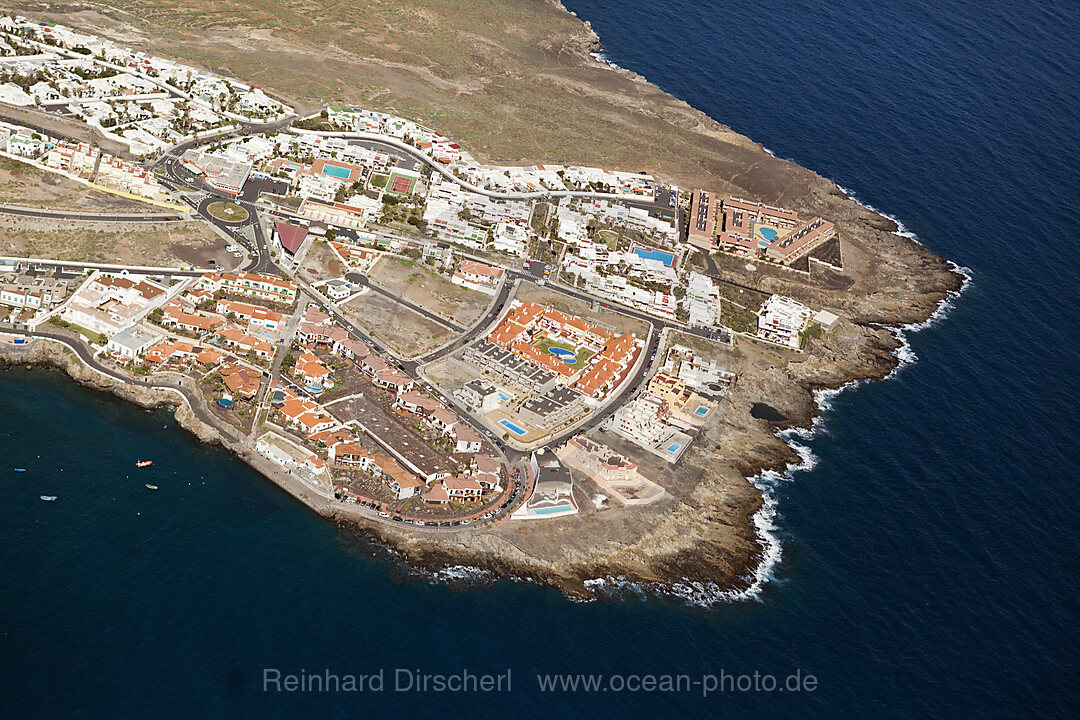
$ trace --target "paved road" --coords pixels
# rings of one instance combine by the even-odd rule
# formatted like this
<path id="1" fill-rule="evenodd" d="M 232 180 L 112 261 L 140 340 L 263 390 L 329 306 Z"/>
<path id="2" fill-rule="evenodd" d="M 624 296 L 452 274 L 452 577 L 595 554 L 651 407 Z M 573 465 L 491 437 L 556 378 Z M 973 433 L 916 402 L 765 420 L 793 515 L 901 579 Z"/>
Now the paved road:
<path id="1" fill-rule="evenodd" d="M 99 263 L 92 263 L 46 259 L 18 258 L 9 258 L 31 266 L 40 266 L 60 268 L 67 268 L 87 272 L 94 270 L 101 270 L 121 272 L 126 272 L 155 276 L 153 275 L 188 277 L 197 277 L 203 275 L 205 270 L 187 270 L 183 269 L 152 266 L 142 266 Z"/>
<path id="2" fill-rule="evenodd" d="M 493 303 L 483 316 L 477 320 L 474 325 L 449 344 L 419 359 L 417 364 L 422 365 L 430 363 L 442 358 L 471 343 L 496 319 L 509 299 L 515 285 L 513 276 L 507 274 Z"/>
<path id="3" fill-rule="evenodd" d="M 57 219 L 115 223 L 120 222 L 155 222 L 178 221 L 187 219 L 182 211 L 155 213 L 110 214 L 29 208 L 14 206 L 0 206 L 0 213 L 4 214 L 46 219 Z"/>

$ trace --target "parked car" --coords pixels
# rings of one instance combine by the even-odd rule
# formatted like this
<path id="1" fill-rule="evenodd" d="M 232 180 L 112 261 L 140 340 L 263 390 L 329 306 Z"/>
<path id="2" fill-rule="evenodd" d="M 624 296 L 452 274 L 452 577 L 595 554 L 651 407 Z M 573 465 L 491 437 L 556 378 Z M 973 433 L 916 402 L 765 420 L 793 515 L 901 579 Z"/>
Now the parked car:
<path id="1" fill-rule="evenodd" d="M 378 512 L 379 516 L 383 518 L 387 518 L 390 517 L 388 513 L 384 512 Z"/>

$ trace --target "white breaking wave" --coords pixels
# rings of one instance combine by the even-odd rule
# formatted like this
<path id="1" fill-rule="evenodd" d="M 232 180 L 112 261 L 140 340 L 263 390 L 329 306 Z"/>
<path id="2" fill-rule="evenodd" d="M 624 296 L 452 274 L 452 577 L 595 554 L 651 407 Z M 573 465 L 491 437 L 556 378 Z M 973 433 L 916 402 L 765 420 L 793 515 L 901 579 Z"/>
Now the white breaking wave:
<path id="1" fill-rule="evenodd" d="M 610 60 L 604 52 L 594 52 L 589 55 L 599 62 L 607 65 L 616 70 L 622 70 L 623 68 Z"/>
<path id="2" fill-rule="evenodd" d="M 473 566 L 461 565 L 452 565 L 431 572 L 432 581 L 445 584 L 456 583 L 492 582 L 495 578 L 494 574 L 487 570 Z"/>

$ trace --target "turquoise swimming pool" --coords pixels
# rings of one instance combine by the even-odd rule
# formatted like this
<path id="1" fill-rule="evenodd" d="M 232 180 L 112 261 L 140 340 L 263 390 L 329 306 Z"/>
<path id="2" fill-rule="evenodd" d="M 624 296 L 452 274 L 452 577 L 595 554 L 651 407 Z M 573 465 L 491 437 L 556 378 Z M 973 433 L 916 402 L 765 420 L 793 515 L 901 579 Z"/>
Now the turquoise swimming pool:
<path id="1" fill-rule="evenodd" d="M 778 234 L 776 230 L 772 228 L 766 227 L 758 227 L 757 230 L 760 235 L 769 243 L 773 242 L 776 238 Z"/>
<path id="2" fill-rule="evenodd" d="M 532 509 L 532 512 L 539 515 L 545 515 L 568 511 L 574 509 L 572 507 L 564 505 L 557 506 L 551 506 L 540 508 L 536 508 Z"/>
<path id="3" fill-rule="evenodd" d="M 576 354 L 575 352 L 559 347 L 553 346 L 548 348 L 549 353 L 558 357 L 567 364 L 572 365 L 576 362 Z"/>
<path id="4" fill-rule="evenodd" d="M 672 253 L 649 248 L 635 247 L 632 252 L 642 258 L 647 259 L 657 260 L 669 267 L 673 266 L 675 261 L 675 255 Z"/>
<path id="5" fill-rule="evenodd" d="M 498 422 L 509 430 L 517 435 L 523 435 L 528 432 L 515 424 L 507 420 L 501 420 Z"/>
<path id="6" fill-rule="evenodd" d="M 322 171 L 322 174 L 345 180 L 349 179 L 351 175 L 351 171 L 350 169 L 328 164 L 324 164 Z"/>
<path id="7" fill-rule="evenodd" d="M 678 443 L 673 443 L 667 447 L 667 452 L 671 453 L 675 453 L 680 449 L 681 445 Z"/>

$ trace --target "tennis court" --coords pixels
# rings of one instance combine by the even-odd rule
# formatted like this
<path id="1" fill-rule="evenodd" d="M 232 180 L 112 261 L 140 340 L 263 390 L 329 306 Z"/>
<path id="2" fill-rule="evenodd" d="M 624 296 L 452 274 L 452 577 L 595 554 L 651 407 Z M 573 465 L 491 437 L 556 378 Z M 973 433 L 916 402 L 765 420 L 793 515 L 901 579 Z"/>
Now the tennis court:
<path id="1" fill-rule="evenodd" d="M 415 178 L 403 176 L 393 173 L 390 178 L 389 191 L 396 194 L 407 195 L 412 193 L 415 182 Z"/>

